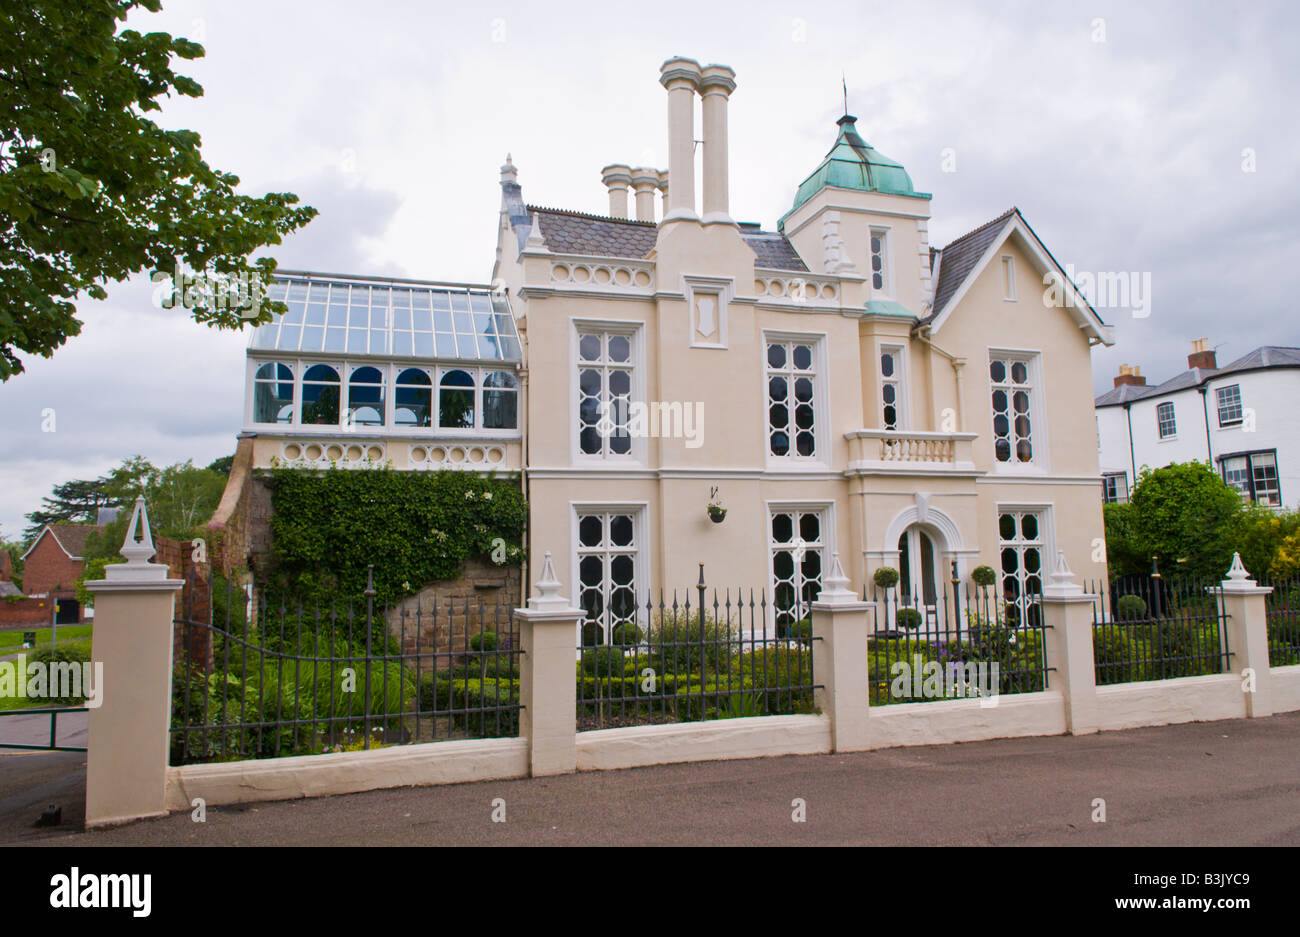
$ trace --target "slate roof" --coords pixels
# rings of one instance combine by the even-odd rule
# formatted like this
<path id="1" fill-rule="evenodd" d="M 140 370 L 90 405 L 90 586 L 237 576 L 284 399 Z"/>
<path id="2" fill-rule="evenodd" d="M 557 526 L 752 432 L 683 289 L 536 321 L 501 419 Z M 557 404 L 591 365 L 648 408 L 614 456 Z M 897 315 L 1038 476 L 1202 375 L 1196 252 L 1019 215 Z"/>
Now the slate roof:
<path id="1" fill-rule="evenodd" d="M 12 582 L 0 580 L 0 597 L 14 596 L 15 597 L 23 597 L 22 591 Z"/>
<path id="2" fill-rule="evenodd" d="M 58 523 L 50 525 L 51 532 L 55 535 L 58 542 L 68 554 L 74 557 L 81 557 L 87 540 L 92 533 L 102 533 L 105 528 L 93 525 L 82 525 L 66 523 Z"/>
<path id="3" fill-rule="evenodd" d="M 554 252 L 618 258 L 643 259 L 653 250 L 657 240 L 658 226 L 654 222 L 612 218 L 573 211 L 529 205 L 525 207 L 529 217 L 537 217 L 543 238 L 549 250 Z M 759 225 L 741 224 L 740 234 L 756 255 L 756 264 L 759 268 L 806 272 L 808 268 L 783 234 L 759 230 Z"/>
<path id="4" fill-rule="evenodd" d="M 1013 207 L 1006 212 L 953 241 L 939 252 L 939 277 L 930 314 L 923 319 L 922 323 L 932 321 L 956 293 L 984 254 L 996 239 L 1011 216 L 1019 213 L 1017 208 Z M 932 270 L 934 261 L 932 254 Z"/>
<path id="5" fill-rule="evenodd" d="M 1250 371 L 1284 367 L 1300 367 L 1300 348 L 1280 346 L 1261 346 L 1222 368 L 1213 369 L 1190 368 L 1158 385 L 1122 385 L 1097 396 L 1094 401 L 1095 407 L 1114 406 L 1150 397 L 1162 396 L 1179 391 L 1198 387 L 1211 379 Z"/>

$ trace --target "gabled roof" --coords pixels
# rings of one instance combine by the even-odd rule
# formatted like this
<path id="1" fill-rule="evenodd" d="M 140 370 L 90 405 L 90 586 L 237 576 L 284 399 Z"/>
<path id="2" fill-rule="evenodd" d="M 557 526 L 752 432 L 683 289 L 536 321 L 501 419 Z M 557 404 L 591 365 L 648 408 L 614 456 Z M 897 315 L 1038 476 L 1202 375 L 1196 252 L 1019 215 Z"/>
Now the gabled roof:
<path id="1" fill-rule="evenodd" d="M 1261 346 L 1222 368 L 1213 369 L 1199 368 L 1190 368 L 1157 385 L 1122 385 L 1097 396 L 1094 401 L 1095 407 L 1116 406 L 1142 399 L 1166 395 L 1189 389 L 1199 388 L 1212 379 L 1225 377 L 1250 371 L 1293 367 L 1300 368 L 1300 348 L 1281 346 Z"/>
<path id="2" fill-rule="evenodd" d="M 1113 345 L 1112 329 L 1102 319 L 1041 241 L 1015 206 L 1008 211 L 955 240 L 941 250 L 933 263 L 937 263 L 938 277 L 931 312 L 918 323 L 937 331 L 970 287 L 988 265 L 997 251 L 1008 238 L 1016 237 L 1041 274 L 1050 272 L 1058 278 L 1065 295 L 1064 308 L 1084 330 L 1104 344 Z"/>
<path id="3" fill-rule="evenodd" d="M 528 205 L 525 211 L 540 224 L 540 233 L 549 250 L 556 253 L 634 259 L 643 259 L 653 251 L 658 238 L 658 227 L 655 222 L 607 217 L 567 210 Z M 763 231 L 755 224 L 740 224 L 740 236 L 756 254 L 756 267 L 792 271 L 808 271 L 806 265 L 783 234 Z"/>
<path id="4" fill-rule="evenodd" d="M 29 549 L 23 555 L 24 561 L 30 555 L 45 536 L 49 534 L 70 559 L 81 559 L 86 541 L 92 533 L 102 533 L 105 528 L 100 526 L 65 523 L 46 524 Z"/>
<path id="5" fill-rule="evenodd" d="M 22 597 L 24 594 L 13 582 L 0 580 L 0 597 Z"/>
<path id="6" fill-rule="evenodd" d="M 936 252 L 943 257 L 931 313 L 925 321 L 935 318 L 969 276 L 971 272 L 994 241 L 999 239 L 1006 222 L 1017 209 L 1013 208 L 958 238 L 939 251 L 931 250 L 931 267 L 934 268 L 934 259 Z"/>

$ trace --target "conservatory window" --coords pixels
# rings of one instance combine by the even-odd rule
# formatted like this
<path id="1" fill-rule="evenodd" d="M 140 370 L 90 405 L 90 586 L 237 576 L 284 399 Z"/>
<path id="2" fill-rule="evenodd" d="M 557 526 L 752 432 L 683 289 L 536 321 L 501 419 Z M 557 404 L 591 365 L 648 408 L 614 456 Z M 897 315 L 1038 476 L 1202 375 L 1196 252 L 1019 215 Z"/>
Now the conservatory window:
<path id="1" fill-rule="evenodd" d="M 517 425 L 517 381 L 514 375 L 505 371 L 492 371 L 486 373 L 483 379 L 482 427 L 486 429 L 515 429 Z"/>
<path id="2" fill-rule="evenodd" d="M 293 418 L 294 372 L 289 365 L 279 362 L 268 362 L 259 366 L 255 375 L 254 388 L 254 403 L 253 422 L 258 423 L 273 423 L 290 424 Z"/>
<path id="3" fill-rule="evenodd" d="M 382 426 L 385 422 L 384 380 L 382 372 L 376 367 L 365 366 L 352 369 L 348 390 L 348 425 L 357 426 Z"/>
<path id="4" fill-rule="evenodd" d="M 416 368 L 408 368 L 399 373 L 396 381 L 395 410 L 395 422 L 397 426 L 407 428 L 428 428 L 432 426 L 432 382 L 427 372 Z"/>
<path id="5" fill-rule="evenodd" d="M 445 372 L 440 381 L 439 414 L 439 426 L 443 428 L 453 428 L 472 429 L 475 424 L 475 382 L 473 376 L 466 371 L 457 369 Z"/>
<path id="6" fill-rule="evenodd" d="M 303 376 L 302 405 L 300 422 L 305 425 L 338 425 L 340 416 L 340 378 L 336 369 L 326 364 L 316 364 L 309 367 Z"/>

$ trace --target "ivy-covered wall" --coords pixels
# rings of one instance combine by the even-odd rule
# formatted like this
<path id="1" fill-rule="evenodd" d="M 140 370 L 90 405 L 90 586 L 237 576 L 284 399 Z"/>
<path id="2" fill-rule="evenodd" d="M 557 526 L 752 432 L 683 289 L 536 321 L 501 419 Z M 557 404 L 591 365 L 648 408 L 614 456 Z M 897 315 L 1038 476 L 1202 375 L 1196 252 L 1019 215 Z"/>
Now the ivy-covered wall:
<path id="1" fill-rule="evenodd" d="M 368 565 L 373 564 L 377 604 L 386 605 L 419 591 L 428 582 L 457 578 L 467 557 L 484 555 L 497 563 L 520 564 L 527 511 L 517 478 L 490 477 L 459 471 L 407 472 L 388 469 L 308 471 L 276 468 L 266 479 L 272 495 L 271 552 L 261 580 L 291 601 L 362 601 Z"/>

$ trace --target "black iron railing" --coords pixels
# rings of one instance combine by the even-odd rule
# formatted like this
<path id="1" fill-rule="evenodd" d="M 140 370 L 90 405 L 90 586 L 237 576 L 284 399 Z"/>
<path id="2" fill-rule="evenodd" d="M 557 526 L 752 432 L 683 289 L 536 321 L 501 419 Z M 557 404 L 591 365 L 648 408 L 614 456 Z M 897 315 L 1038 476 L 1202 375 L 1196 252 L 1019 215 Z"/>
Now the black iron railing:
<path id="1" fill-rule="evenodd" d="M 707 599 L 702 585 L 679 597 L 646 598 L 644 604 L 625 610 L 619 620 L 604 623 L 609 626 L 580 628 L 577 667 L 577 718 L 579 731 L 632 725 L 722 719 L 738 717 L 814 712 L 813 640 L 809 618 L 781 627 L 764 592 L 753 590 L 716 590 Z"/>
<path id="2" fill-rule="evenodd" d="M 374 608 L 374 590 L 368 589 L 359 604 L 324 609 L 262 599 L 251 616 L 227 585 L 224 621 L 215 624 L 178 618 L 171 737 L 171 764 L 322 753 L 437 740 L 516 736 L 519 724 L 519 638 L 512 607 L 469 598 L 389 611 Z"/>
<path id="3" fill-rule="evenodd" d="M 863 596 L 874 603 L 868 638 L 869 705 L 934 701 L 1044 691 L 1047 687 L 1048 662 L 1046 658 L 1040 595 L 1023 594 L 1008 602 L 994 586 L 983 587 L 953 582 L 927 596 L 906 596 L 897 588 L 871 587 Z"/>
<path id="4" fill-rule="evenodd" d="M 1221 583 L 1184 577 L 1128 576 L 1085 584 L 1085 590 L 1099 596 L 1094 603 L 1094 654 L 1097 684 L 1105 685 L 1227 672 L 1230 662 Z"/>
<path id="5" fill-rule="evenodd" d="M 1266 598 L 1266 613 L 1270 666 L 1300 665 L 1300 576 L 1273 580 L 1262 579 L 1260 584 L 1274 587 L 1272 592 Z"/>

